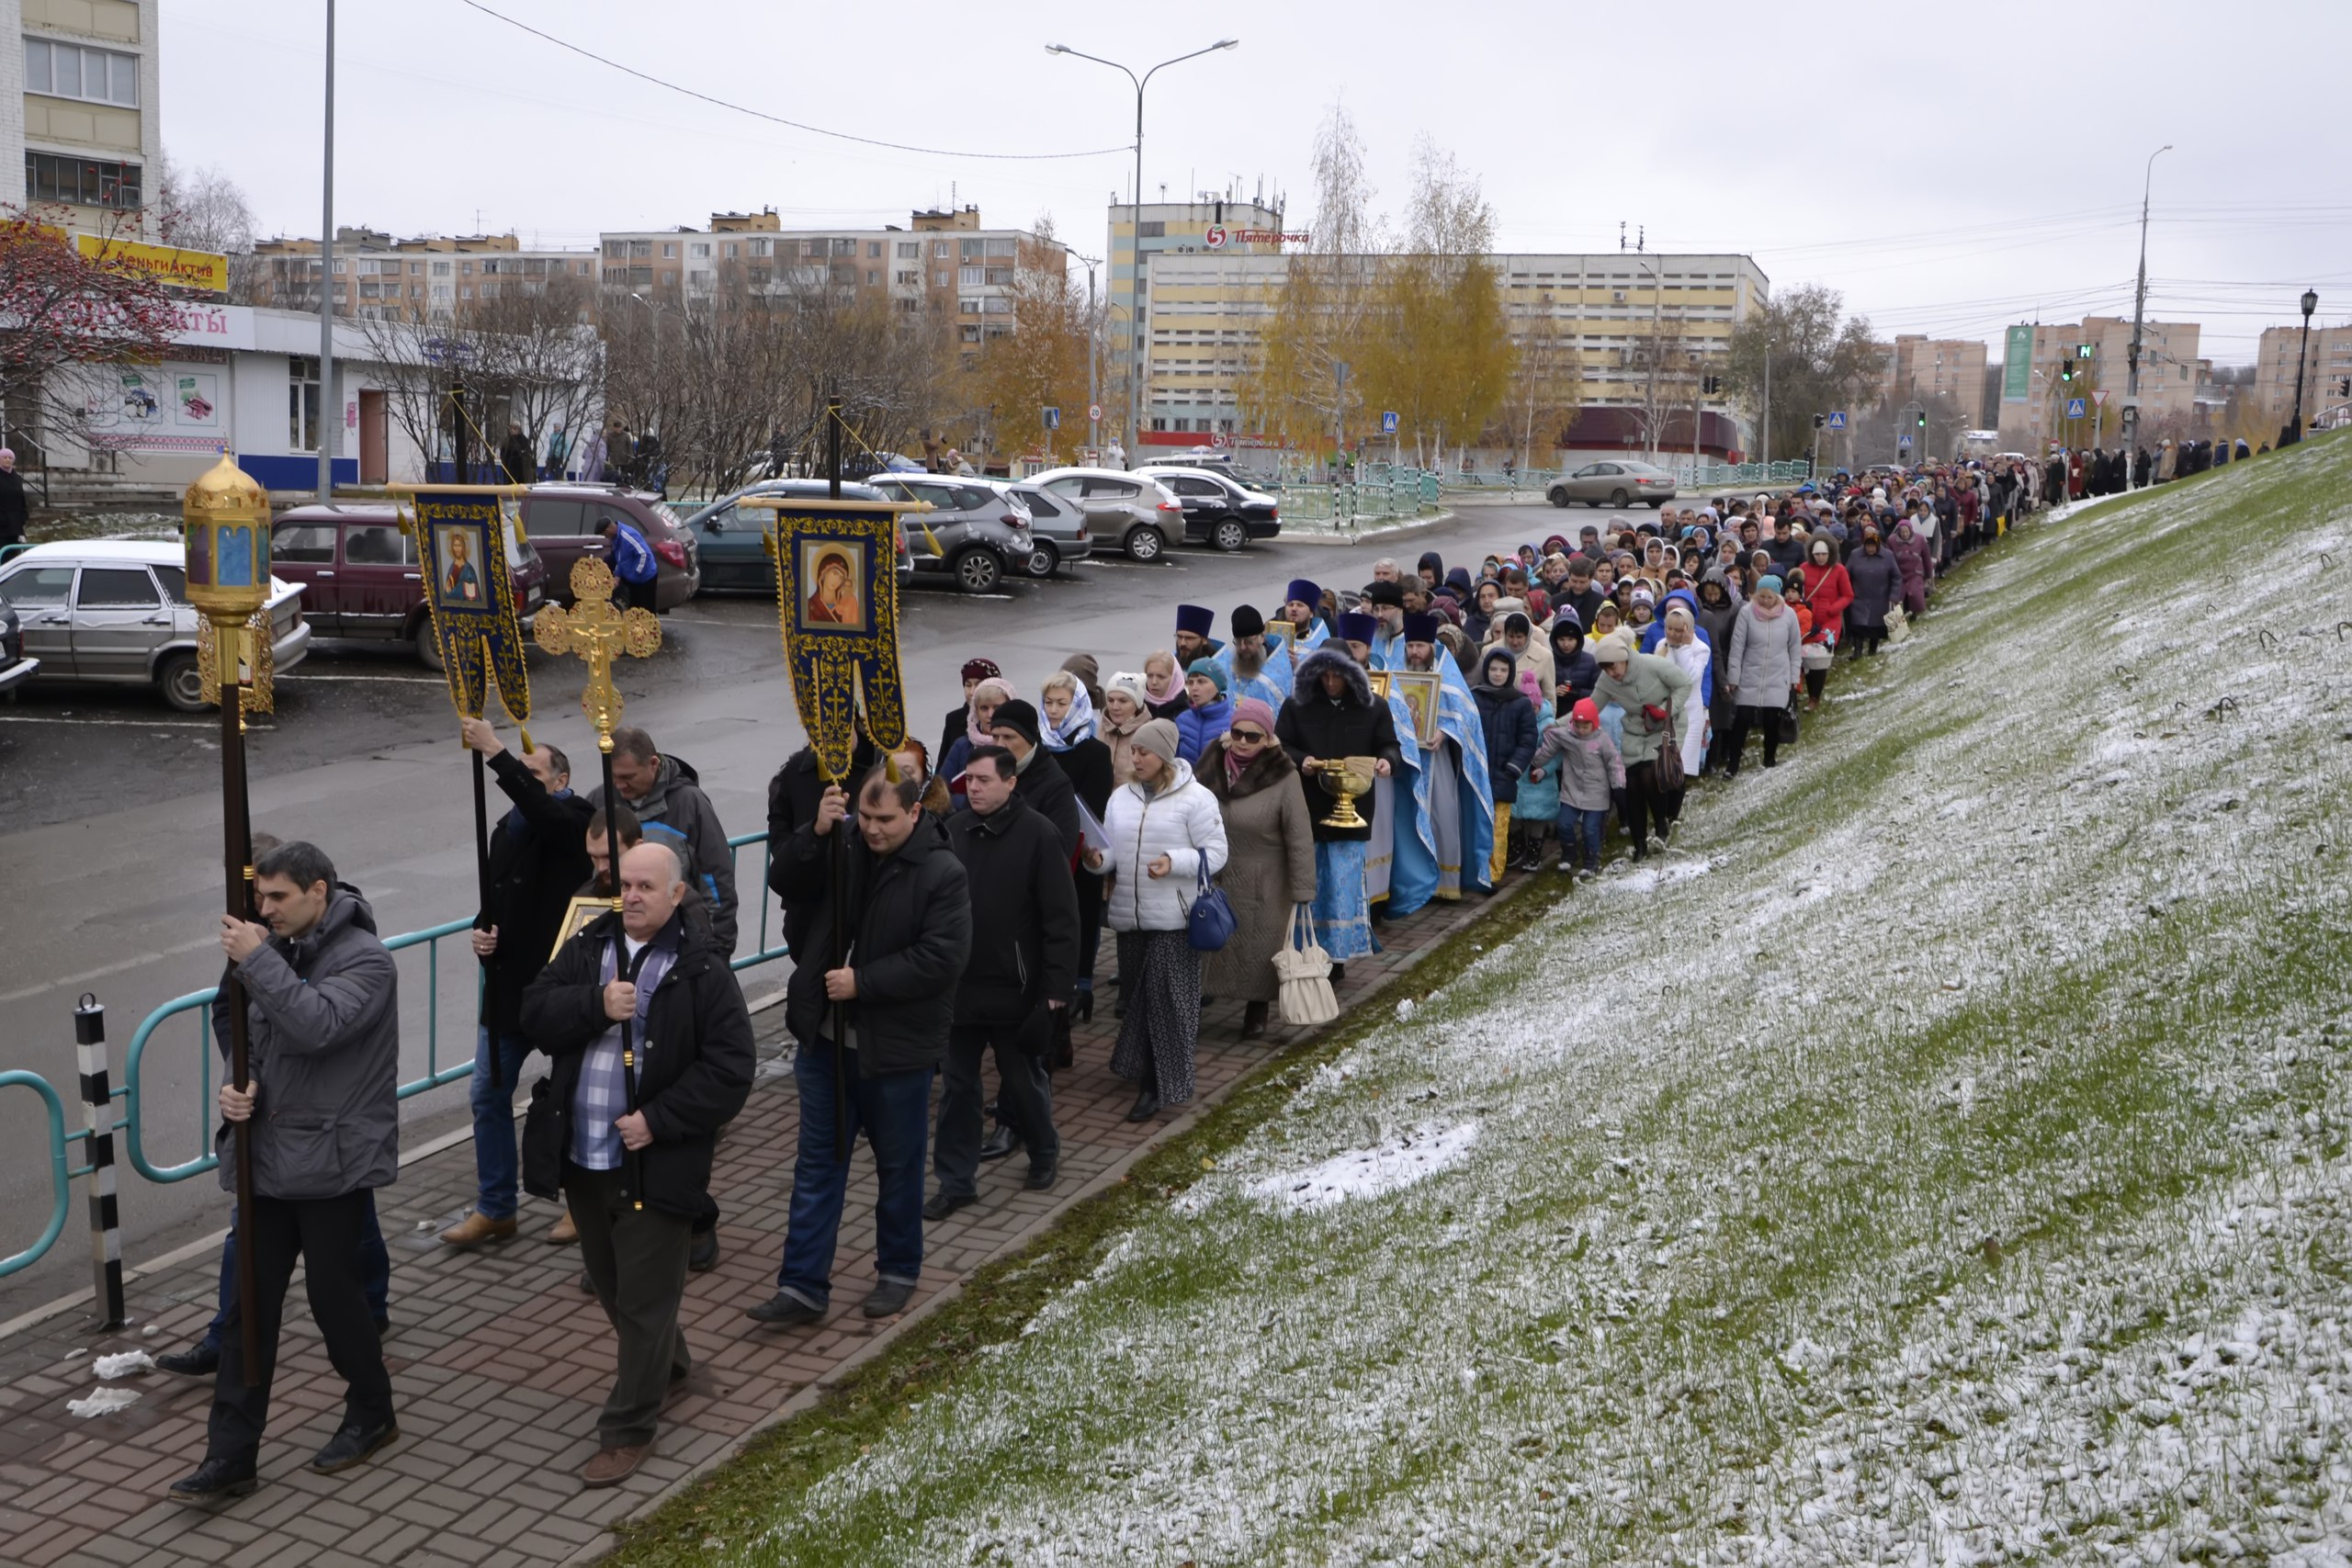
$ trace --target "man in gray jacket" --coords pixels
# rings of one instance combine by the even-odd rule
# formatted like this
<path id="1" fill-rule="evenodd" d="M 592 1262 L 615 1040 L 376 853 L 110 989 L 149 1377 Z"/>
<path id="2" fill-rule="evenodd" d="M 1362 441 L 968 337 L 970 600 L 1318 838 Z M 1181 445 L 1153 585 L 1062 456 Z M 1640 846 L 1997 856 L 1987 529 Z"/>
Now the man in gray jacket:
<path id="1" fill-rule="evenodd" d="M 725 830 L 693 767 L 675 757 L 660 754 L 647 730 L 624 726 L 614 732 L 613 778 L 622 800 L 638 817 L 648 840 L 670 846 L 685 865 L 689 885 L 701 898 L 708 914 L 714 946 L 722 961 L 731 961 L 737 942 L 739 906 L 732 854 Z M 590 804 L 600 808 L 606 805 L 601 785 L 590 795 Z"/>
<path id="2" fill-rule="evenodd" d="M 246 996 L 250 1079 L 242 1091 L 224 1078 L 218 1097 L 224 1123 L 215 1135 L 223 1188 L 233 1187 L 232 1122 L 250 1141 L 254 1200 L 241 1243 L 251 1249 L 259 1363 L 245 1366 L 239 1306 L 224 1327 L 205 1460 L 170 1490 L 176 1500 L 202 1502 L 252 1492 L 268 1406 L 286 1291 L 298 1258 L 306 1264 L 307 1294 L 333 1364 L 347 1383 L 344 1422 L 310 1467 L 330 1474 L 358 1464 L 397 1438 L 390 1384 L 373 1316 L 354 1263 L 373 1190 L 394 1180 L 398 1163 L 398 1025 L 396 970 L 365 899 L 338 884 L 329 857 L 310 843 L 294 840 L 267 852 L 255 862 L 254 898 L 266 924 L 220 916 L 220 942 Z M 232 1027 L 224 987 L 212 1016 L 215 1038 L 226 1056 Z"/>

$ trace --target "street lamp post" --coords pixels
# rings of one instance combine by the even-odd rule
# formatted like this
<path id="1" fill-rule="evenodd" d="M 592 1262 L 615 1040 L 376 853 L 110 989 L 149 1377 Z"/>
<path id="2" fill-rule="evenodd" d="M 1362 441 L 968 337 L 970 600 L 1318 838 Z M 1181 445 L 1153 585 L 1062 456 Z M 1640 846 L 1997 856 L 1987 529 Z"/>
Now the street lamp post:
<path id="1" fill-rule="evenodd" d="M 2299 444 L 2302 441 L 2304 425 L 2303 399 L 2311 319 L 2315 310 L 2318 299 L 2315 290 L 2306 289 L 2300 300 L 2303 322 L 2298 365 L 2296 393 L 2290 439 L 2292 443 Z"/>
<path id="2" fill-rule="evenodd" d="M 2127 456 L 2125 471 L 2130 472 L 2129 454 L 2135 449 L 2138 418 L 2139 368 L 2141 362 L 2146 281 L 2146 240 L 2154 160 L 2164 152 L 2171 150 L 2171 144 L 2165 144 L 2149 156 L 2143 176 L 2143 195 L 2140 257 L 2135 291 L 2133 329 L 2128 353 L 2127 389 L 2121 417 L 2120 438 Z"/>
<path id="3" fill-rule="evenodd" d="M 1132 338 L 1126 377 L 1130 462 L 1140 450 L 1141 419 L 1138 398 L 1140 366 L 1144 349 L 1141 310 L 1133 308 L 1143 282 L 1140 220 L 1144 95 L 1149 80 L 1159 69 L 1208 53 L 1238 47 L 1239 39 L 1229 37 L 1193 52 L 1159 62 L 1138 77 L 1133 70 L 1119 62 L 1084 53 L 1059 43 L 1045 45 L 1048 53 L 1067 55 L 1112 67 L 1127 75 L 1135 86 L 1136 96 L 1134 183 L 1132 191 L 1130 321 Z"/>

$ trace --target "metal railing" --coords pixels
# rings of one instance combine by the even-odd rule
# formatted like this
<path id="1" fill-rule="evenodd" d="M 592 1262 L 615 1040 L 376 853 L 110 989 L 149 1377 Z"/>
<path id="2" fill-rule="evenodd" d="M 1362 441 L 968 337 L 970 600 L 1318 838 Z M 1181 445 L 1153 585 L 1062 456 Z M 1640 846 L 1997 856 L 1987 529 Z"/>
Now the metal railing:
<path id="1" fill-rule="evenodd" d="M 107 1096 L 122 1109 L 109 1130 L 124 1134 L 129 1165 L 140 1177 L 157 1184 L 175 1183 L 218 1168 L 218 1158 L 210 1147 L 215 1062 L 211 1019 L 217 987 L 174 998 L 152 1010 L 135 1030 L 127 1051 L 121 1084 Z M 150 1043 L 165 1023 L 189 1011 L 198 1013 L 196 1123 L 202 1152 L 189 1160 L 160 1165 L 148 1154 L 147 1102 L 141 1078 Z M 0 1259 L 0 1279 L 39 1262 L 62 1235 L 73 1181 L 92 1175 L 91 1165 L 73 1163 L 73 1145 L 88 1143 L 88 1129 L 66 1130 L 62 1096 L 44 1077 L 27 1069 L 0 1072 L 0 1089 L 22 1085 L 41 1099 L 47 1120 L 52 1201 L 51 1217 L 41 1236 L 26 1250 Z M 425 1067 L 423 1075 L 398 1086 L 398 1098 L 409 1099 L 468 1077 L 473 1070 L 475 1053 L 469 1046 L 461 1061 L 444 1066 L 439 1062 L 440 977 L 439 945 L 443 940 L 472 930 L 473 918 L 464 917 L 385 939 L 385 947 L 395 953 L 420 946 L 426 948 Z M 760 911 L 754 951 L 730 959 L 730 969 L 739 972 L 789 954 L 780 932 L 771 941 L 772 903 L 766 888 L 773 851 L 764 831 L 731 837 L 727 842 L 738 868 L 739 910 L 742 901 L 740 870 L 742 850 L 755 844 L 762 847 L 761 872 L 755 893 Z"/>

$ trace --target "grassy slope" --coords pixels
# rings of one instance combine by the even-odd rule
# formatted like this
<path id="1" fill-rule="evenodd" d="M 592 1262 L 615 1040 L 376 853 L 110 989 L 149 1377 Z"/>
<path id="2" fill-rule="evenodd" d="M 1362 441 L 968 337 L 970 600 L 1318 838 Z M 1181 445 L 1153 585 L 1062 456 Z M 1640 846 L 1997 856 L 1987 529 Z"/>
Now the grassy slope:
<path id="1" fill-rule="evenodd" d="M 2352 1393 L 2352 1169 L 2345 1156 L 2347 744 L 2335 692 L 2352 676 L 2351 441 L 2335 441 L 2110 505 L 2032 533 L 1951 588 L 1914 643 L 1842 684 L 1787 766 L 1701 795 L 1685 855 L 1558 906 L 1420 1006 L 1337 1054 L 1173 1202 L 1129 1190 L 1035 1263 L 1044 1279 L 1090 1268 L 1008 1339 L 979 1322 L 899 1381 L 792 1433 L 709 1495 L 705 1562 L 1976 1561 L 2157 1560 L 2303 1551 L 2315 1568 L 2350 1535 L 2342 1424 Z M 1307 1211 L 1281 1201 L 1309 1167 L 1476 1122 L 1467 1156 L 1412 1186 Z M 653 1561 L 700 1532 L 689 1505 L 633 1553 Z"/>

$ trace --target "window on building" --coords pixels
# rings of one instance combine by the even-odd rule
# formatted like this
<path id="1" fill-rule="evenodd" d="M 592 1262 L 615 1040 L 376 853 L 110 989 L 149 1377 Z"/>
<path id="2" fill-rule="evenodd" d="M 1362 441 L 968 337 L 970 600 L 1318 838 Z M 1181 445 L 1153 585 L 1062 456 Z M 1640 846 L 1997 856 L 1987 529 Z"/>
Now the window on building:
<path id="1" fill-rule="evenodd" d="M 45 39 L 25 38 L 26 92 L 135 107 L 139 102 L 137 86 L 138 64 L 137 56 Z"/>
<path id="2" fill-rule="evenodd" d="M 933 242 L 932 254 L 934 259 L 947 259 L 951 254 L 949 243 L 944 240 Z"/>
<path id="3" fill-rule="evenodd" d="M 1155 416 L 1150 421 L 1150 429 L 1155 432 L 1164 432 L 1168 430 L 1168 420 L 1162 417 Z"/>
<path id="4" fill-rule="evenodd" d="M 1016 242 L 1010 238 L 992 238 L 986 241 L 985 251 L 986 255 L 992 258 L 1012 258 L 1017 254 Z"/>
<path id="5" fill-rule="evenodd" d="M 831 242 L 831 255 L 837 257 L 854 257 L 857 253 L 857 243 L 854 239 L 835 237 Z"/>
<path id="6" fill-rule="evenodd" d="M 981 339 L 980 327 L 977 324 L 967 324 L 959 327 L 961 341 L 967 343 L 978 343 Z"/>
<path id="7" fill-rule="evenodd" d="M 650 258 L 651 254 L 651 242 L 639 240 L 628 243 L 628 254 L 631 258 Z"/>
<path id="8" fill-rule="evenodd" d="M 951 273 L 944 269 L 934 271 L 933 277 L 933 285 L 938 288 L 944 288 L 950 286 L 952 278 Z"/>
<path id="9" fill-rule="evenodd" d="M 1144 220 L 1137 225 L 1137 232 L 1141 238 L 1164 238 L 1166 231 L 1164 220 Z"/>
<path id="10" fill-rule="evenodd" d="M 982 286 L 984 279 L 984 268 L 977 265 L 967 265 L 959 268 L 958 276 L 959 286 L 966 288 L 976 288 Z"/>
<path id="11" fill-rule="evenodd" d="M 320 408 L 319 366 L 316 357 L 296 355 L 288 357 L 288 381 L 289 451 L 317 451 Z"/>
<path id="12" fill-rule="evenodd" d="M 973 298 L 959 299 L 958 306 L 959 313 L 976 315 L 982 313 L 982 300 Z"/>
<path id="13" fill-rule="evenodd" d="M 119 210 L 134 209 L 141 206 L 142 168 L 136 164 L 74 158 L 28 151 L 25 156 L 26 198 L 28 203 L 53 203 L 91 206 Z"/>
<path id="14" fill-rule="evenodd" d="M 765 239 L 753 239 L 749 242 L 749 254 L 753 257 L 767 257 L 770 254 L 770 242 Z"/>
<path id="15" fill-rule="evenodd" d="M 919 286 L 921 282 L 921 274 L 918 270 L 903 269 L 895 273 L 895 284 L 901 286 Z"/>
<path id="16" fill-rule="evenodd" d="M 675 242 L 662 243 L 661 249 L 661 255 L 662 259 L 676 259 L 678 253 L 678 248 Z"/>
<path id="17" fill-rule="evenodd" d="M 896 245 L 896 260 L 918 260 L 922 256 L 921 242 L 899 242 Z"/>
<path id="18" fill-rule="evenodd" d="M 866 242 L 866 258 L 871 259 L 879 259 L 883 254 L 883 245 L 881 242 Z"/>
<path id="19" fill-rule="evenodd" d="M 1013 301 L 1007 297 L 993 296 L 986 298 L 984 307 L 987 313 L 1011 314 L 1012 310 Z"/>
<path id="20" fill-rule="evenodd" d="M 867 286 L 878 286 L 881 276 L 880 271 L 876 269 L 867 269 L 865 276 Z"/>
<path id="21" fill-rule="evenodd" d="M 1011 267 L 1001 267 L 990 266 L 986 269 L 985 282 L 990 286 L 1009 287 L 1012 285 L 1014 269 Z"/>

